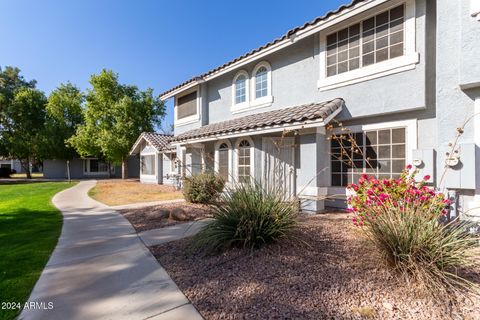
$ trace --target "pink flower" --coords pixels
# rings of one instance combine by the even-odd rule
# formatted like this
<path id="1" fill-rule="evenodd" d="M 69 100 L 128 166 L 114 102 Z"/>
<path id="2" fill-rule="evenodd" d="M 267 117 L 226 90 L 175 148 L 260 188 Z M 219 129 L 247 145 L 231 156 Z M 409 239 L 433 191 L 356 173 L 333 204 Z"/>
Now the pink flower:
<path id="1" fill-rule="evenodd" d="M 431 180 L 429 179 L 431 178 L 430 175 L 425 175 L 423 179 L 425 181 Z"/>
<path id="2" fill-rule="evenodd" d="M 410 164 L 408 164 L 406 168 L 409 170 L 411 170 L 412 169 L 412 165 Z"/>

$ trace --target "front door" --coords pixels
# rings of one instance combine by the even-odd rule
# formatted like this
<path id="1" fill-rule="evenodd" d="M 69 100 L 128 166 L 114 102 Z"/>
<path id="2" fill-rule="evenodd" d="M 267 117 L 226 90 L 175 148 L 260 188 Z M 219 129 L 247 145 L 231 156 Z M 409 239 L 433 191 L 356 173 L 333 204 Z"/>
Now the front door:
<path id="1" fill-rule="evenodd" d="M 263 183 L 269 188 L 282 192 L 285 196 L 288 199 L 295 195 L 295 178 L 294 155 L 294 138 L 290 137 L 265 137 L 262 142 L 263 150 Z"/>

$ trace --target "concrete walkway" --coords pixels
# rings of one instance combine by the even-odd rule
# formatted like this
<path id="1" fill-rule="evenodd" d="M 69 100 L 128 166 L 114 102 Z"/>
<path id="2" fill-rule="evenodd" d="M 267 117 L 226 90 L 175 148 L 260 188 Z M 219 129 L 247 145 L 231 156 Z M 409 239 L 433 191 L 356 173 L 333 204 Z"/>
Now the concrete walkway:
<path id="1" fill-rule="evenodd" d="M 64 214 L 64 223 L 58 244 L 32 292 L 29 302 L 53 302 L 53 310 L 23 310 L 19 319 L 46 319 L 50 320 L 61 319 L 153 319 L 158 320 L 175 319 L 203 319 L 141 241 L 128 221 L 111 208 L 96 201 L 87 196 L 88 190 L 95 185 L 96 181 L 82 181 L 77 185 L 56 195 L 52 201 Z"/>
<path id="2" fill-rule="evenodd" d="M 209 219 L 205 219 L 203 220 L 195 221 L 178 224 L 172 226 L 149 230 L 138 233 L 138 235 L 142 240 L 148 247 L 165 243 L 172 241 L 178 240 L 187 237 L 192 236 L 200 231 L 203 226 L 211 220 Z"/>

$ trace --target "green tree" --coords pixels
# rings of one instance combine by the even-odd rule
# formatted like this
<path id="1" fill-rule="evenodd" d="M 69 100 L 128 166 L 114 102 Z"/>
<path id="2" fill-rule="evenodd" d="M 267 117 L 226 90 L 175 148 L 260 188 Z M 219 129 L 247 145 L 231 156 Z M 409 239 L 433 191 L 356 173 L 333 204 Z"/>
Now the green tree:
<path id="1" fill-rule="evenodd" d="M 24 87 L 16 89 L 10 103 L 5 107 L 6 128 L 2 134 L 2 139 L 9 156 L 20 159 L 23 167 L 27 174 L 27 178 L 31 178 L 29 165 L 34 159 L 38 159 L 40 152 L 43 140 L 44 127 L 46 115 L 45 107 L 47 100 L 43 92 L 33 88 Z"/>
<path id="2" fill-rule="evenodd" d="M 43 158 L 60 159 L 70 160 L 77 156 L 75 149 L 66 142 L 75 134 L 77 127 L 83 123 L 83 118 L 82 107 L 85 99 L 80 89 L 70 83 L 62 84 L 52 92 L 48 98 L 48 102 L 46 106 L 47 116 L 45 129 L 46 131 Z"/>
<path id="3" fill-rule="evenodd" d="M 9 125 L 11 121 L 8 116 L 7 112 L 10 108 L 16 91 L 21 88 L 35 88 L 36 82 L 35 80 L 28 81 L 24 79 L 24 77 L 20 75 L 20 69 L 15 67 L 7 66 L 2 70 L 0 66 L 0 155 L 9 157 L 6 137 L 6 133 L 9 129 Z"/>
<path id="4" fill-rule="evenodd" d="M 165 106 L 158 98 L 154 97 L 152 88 L 141 92 L 136 86 L 120 84 L 118 80 L 118 75 L 112 71 L 103 69 L 100 74 L 91 76 L 90 83 L 92 87 L 86 95 L 86 107 L 84 111 L 85 123 L 79 126 L 75 135 L 68 140 L 81 156 L 100 156 L 113 163 L 122 165 L 122 179 L 128 178 L 127 162 L 130 149 L 140 134 L 145 131 L 152 131 L 154 127 L 158 125 L 165 114 Z"/>

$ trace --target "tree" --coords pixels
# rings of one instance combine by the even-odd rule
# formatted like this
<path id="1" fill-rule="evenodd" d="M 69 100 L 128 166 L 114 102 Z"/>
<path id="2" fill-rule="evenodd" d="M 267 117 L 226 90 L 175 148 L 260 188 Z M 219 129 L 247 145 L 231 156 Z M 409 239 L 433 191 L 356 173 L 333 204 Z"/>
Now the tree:
<path id="1" fill-rule="evenodd" d="M 31 178 L 29 165 L 32 160 L 38 157 L 42 145 L 46 112 L 45 107 L 47 100 L 43 92 L 33 88 L 25 87 L 14 90 L 13 100 L 5 107 L 5 123 L 6 127 L 2 134 L 2 138 L 9 156 L 20 159 L 21 163 L 27 174 L 27 178 Z"/>
<path id="2" fill-rule="evenodd" d="M 130 149 L 140 134 L 145 131 L 152 131 L 155 126 L 159 124 L 165 113 L 165 106 L 158 98 L 154 97 L 152 88 L 141 92 L 136 86 L 120 84 L 118 80 L 118 75 L 112 71 L 103 69 L 100 74 L 91 76 L 90 83 L 92 87 L 86 95 L 86 107 L 84 111 L 84 117 L 85 123 L 79 126 L 75 135 L 68 141 L 81 156 L 100 156 L 113 163 L 122 165 L 122 179 L 128 178 L 127 162 Z"/>
<path id="3" fill-rule="evenodd" d="M 83 124 L 83 118 L 82 107 L 85 99 L 81 91 L 71 83 L 62 84 L 52 92 L 48 98 L 48 102 L 46 106 L 47 117 L 45 129 L 46 131 L 45 137 L 46 143 L 44 144 L 43 159 L 49 158 L 54 159 L 61 159 L 70 160 L 77 156 L 75 149 L 66 142 L 71 138 L 75 133 L 78 126 Z"/>
<path id="4" fill-rule="evenodd" d="M 21 88 L 35 88 L 36 82 L 35 80 L 28 81 L 24 79 L 24 77 L 20 75 L 20 69 L 15 67 L 7 66 L 3 70 L 0 66 L 0 155 L 9 156 L 6 138 L 6 133 L 9 129 L 10 120 L 7 114 L 7 109 L 9 111 L 16 91 Z"/>

